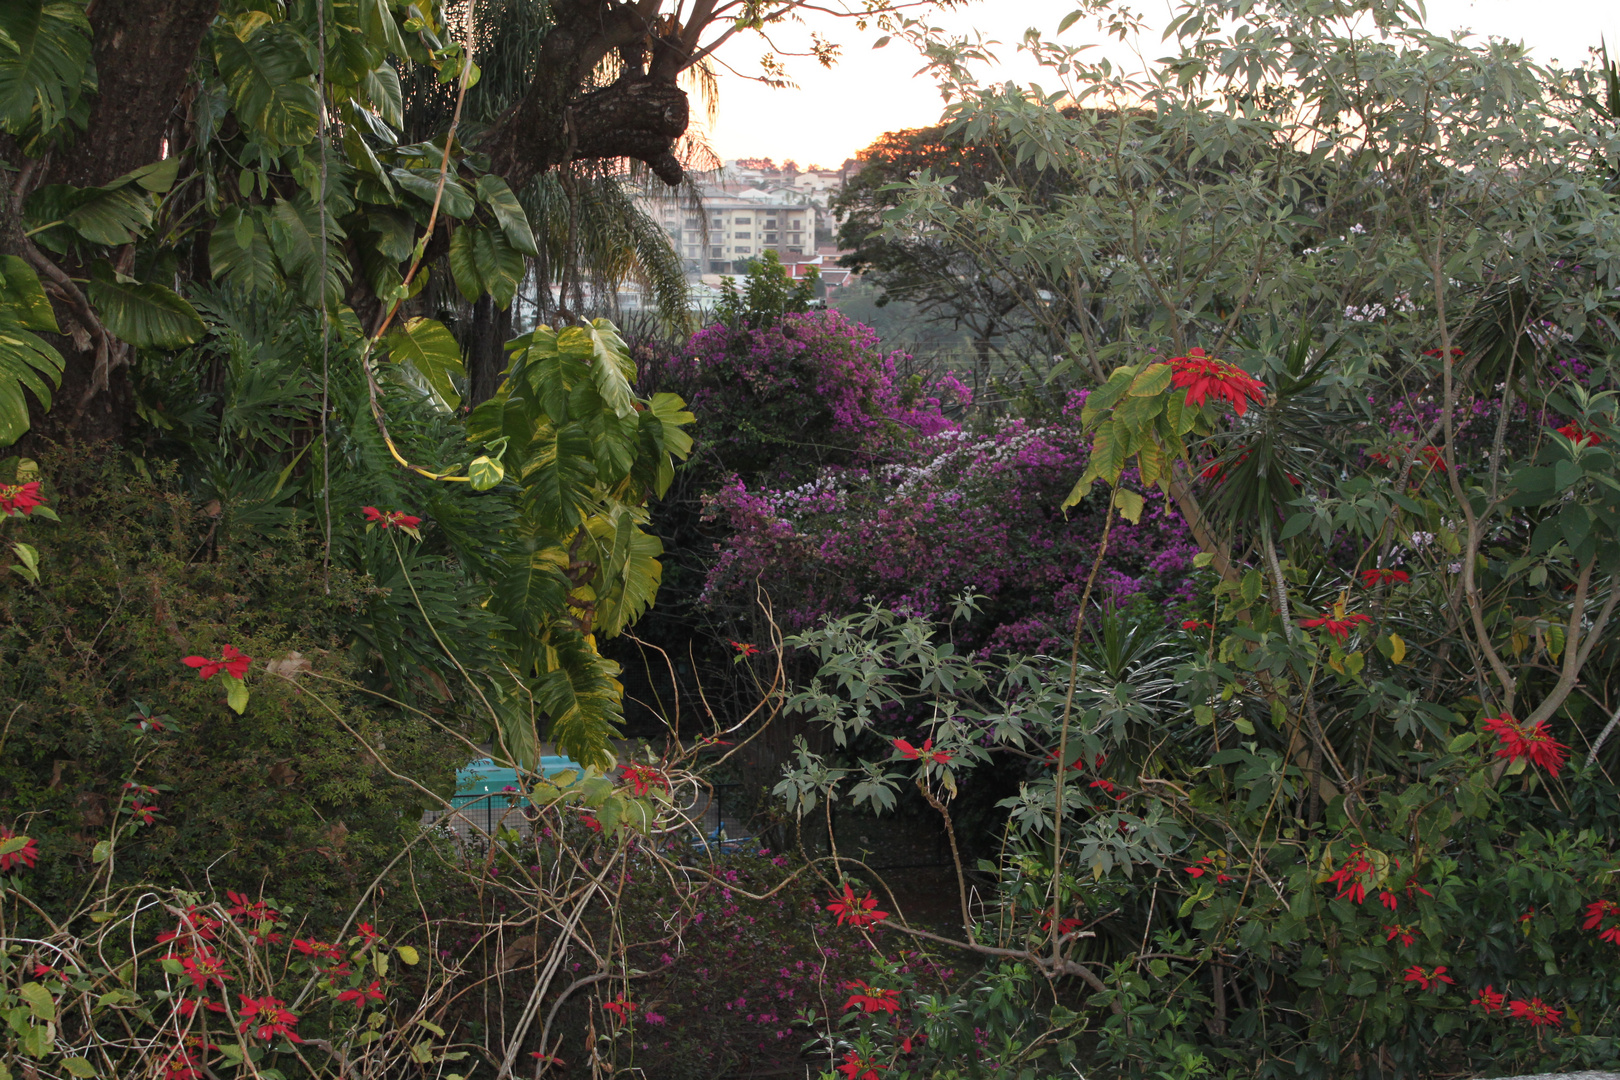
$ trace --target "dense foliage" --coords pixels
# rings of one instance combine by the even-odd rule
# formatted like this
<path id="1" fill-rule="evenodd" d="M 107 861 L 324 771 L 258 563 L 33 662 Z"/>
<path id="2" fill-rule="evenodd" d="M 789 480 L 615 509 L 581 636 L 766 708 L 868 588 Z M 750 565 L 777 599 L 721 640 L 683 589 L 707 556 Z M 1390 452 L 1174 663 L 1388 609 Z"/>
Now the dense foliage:
<path id="1" fill-rule="evenodd" d="M 1048 71 L 1041 94 L 971 81 L 978 46 L 908 23 L 949 96 L 944 121 L 865 189 L 869 252 L 931 259 L 1017 308 L 1013 359 L 1050 379 L 1007 402 L 973 401 L 954 377 L 907 378 L 910 362 L 766 263 L 696 336 L 640 365 L 611 324 L 574 318 L 509 342 L 504 376 L 471 394 L 457 343 L 419 291 L 423 267 L 446 269 L 464 303 L 506 304 L 542 249 L 523 201 L 565 126 L 584 139 L 597 121 L 545 112 L 662 94 L 721 8 L 604 46 L 569 0 L 464 132 L 455 112 L 475 73 L 442 5 L 242 4 L 197 19 L 161 130 L 169 152 L 98 177 L 80 160 L 128 72 L 95 66 L 115 45 L 75 2 L 0 7 L 0 145 L 10 194 L 0 209 L 0 433 L 35 441 L 0 465 L 0 692 L 0 1075 L 373 1077 L 819 1069 L 826 1080 L 1072 1075 L 1390 1078 L 1620 1064 L 1620 899 L 1614 891 L 1620 711 L 1619 263 L 1620 69 L 1542 69 L 1513 47 L 1430 36 L 1404 2 L 1197 0 L 1178 10 L 1166 59 L 1133 74 L 1035 34 L 1023 44 Z M 683 514 L 708 507 L 703 600 L 734 628 L 731 693 L 655 702 L 656 747 L 609 741 L 626 695 L 605 645 L 662 598 L 661 496 L 678 491 Z M 958 892 L 919 920 L 840 837 L 835 811 L 937 820 Z M 716 778 L 757 775 L 764 762 L 784 820 L 744 843 L 709 824 Z M 486 752 L 515 768 L 489 813 L 447 800 L 453 769 Z M 669 173 L 670 134 L 631 127 L 644 163 Z M 1129 34 L 1133 16 L 1099 0 L 1070 17 Z M 119 443 L 44 445 L 99 415 Z M 402 141 L 407 59 L 424 140 Z M 577 764 L 540 763 L 554 740 Z"/>

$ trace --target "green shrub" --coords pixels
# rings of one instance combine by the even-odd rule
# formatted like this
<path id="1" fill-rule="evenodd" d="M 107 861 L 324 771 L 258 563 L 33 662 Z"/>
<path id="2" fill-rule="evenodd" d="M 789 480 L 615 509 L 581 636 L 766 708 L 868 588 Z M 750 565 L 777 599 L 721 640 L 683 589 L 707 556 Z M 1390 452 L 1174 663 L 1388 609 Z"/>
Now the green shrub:
<path id="1" fill-rule="evenodd" d="M 36 899 L 65 898 L 88 873 L 94 842 L 130 819 L 132 795 L 157 808 L 152 820 L 119 837 L 114 855 L 118 879 L 269 892 L 309 913 L 344 907 L 413 832 L 427 799 L 391 771 L 449 792 L 454 769 L 471 754 L 459 740 L 421 713 L 397 710 L 357 689 L 352 628 L 380 597 L 372 581 L 337 568 L 323 569 L 320 550 L 291 527 L 277 546 L 214 546 L 209 507 L 194 507 L 167 471 L 142 476 L 110 449 L 53 452 L 42 463 L 46 495 L 62 520 L 13 518 L 6 537 L 38 549 L 41 577 L 37 586 L 11 574 L 0 585 L 0 699 L 9 703 L 0 740 L 0 806 L 11 808 L 3 823 L 27 831 L 52 855 L 29 882 Z M 181 660 L 188 655 L 218 656 L 227 643 L 253 657 L 250 702 L 241 716 L 226 707 L 223 679 L 204 680 Z M 272 660 L 298 667 L 300 656 L 311 670 L 297 677 L 319 687 L 319 698 L 266 671 Z M 459 725 L 453 706 L 442 706 L 440 720 Z"/>

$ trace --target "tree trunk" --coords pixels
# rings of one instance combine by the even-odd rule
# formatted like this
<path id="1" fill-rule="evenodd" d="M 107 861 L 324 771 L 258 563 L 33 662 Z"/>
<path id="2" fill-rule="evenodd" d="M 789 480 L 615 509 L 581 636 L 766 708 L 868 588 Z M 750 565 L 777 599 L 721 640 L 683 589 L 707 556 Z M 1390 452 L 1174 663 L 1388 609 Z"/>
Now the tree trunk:
<path id="1" fill-rule="evenodd" d="M 498 309 L 490 296 L 486 294 L 475 303 L 467 342 L 469 386 L 466 404 L 474 407 L 493 397 L 500 384 L 506 365 L 504 345 L 511 335 L 512 314 L 510 308 Z"/>
<path id="2" fill-rule="evenodd" d="M 99 88 L 91 103 L 87 127 L 72 144 L 40 162 L 43 167 L 19 174 L 13 196 L 18 207 L 29 192 L 47 183 L 96 187 L 163 157 L 165 135 L 191 75 L 200 43 L 218 9 L 218 0 L 95 0 L 87 8 L 93 34 L 92 47 Z M 32 427 L 19 446 L 23 452 L 45 440 L 118 438 L 134 415 L 135 398 L 126 367 L 130 352 L 127 346 L 109 351 L 103 387 L 97 373 L 98 347 L 65 286 L 51 281 L 55 274 L 42 272 L 64 335 L 43 335 L 66 360 L 62 383 L 48 412 L 35 408 Z M 54 260 L 14 234 L 0 239 L 8 253 L 23 255 L 37 267 Z M 89 269 L 75 260 L 54 261 L 64 279 L 84 279 Z"/>

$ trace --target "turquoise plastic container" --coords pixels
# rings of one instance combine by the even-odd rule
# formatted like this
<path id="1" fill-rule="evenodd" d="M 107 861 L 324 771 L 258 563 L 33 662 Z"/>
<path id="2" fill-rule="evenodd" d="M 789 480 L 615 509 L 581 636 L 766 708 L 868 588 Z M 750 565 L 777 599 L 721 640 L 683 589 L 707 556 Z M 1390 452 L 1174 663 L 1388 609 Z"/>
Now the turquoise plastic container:
<path id="1" fill-rule="evenodd" d="M 498 765 L 489 758 L 472 761 L 458 773 L 455 801 L 459 804 L 466 800 L 503 794 L 506 788 L 516 789 L 520 787 L 516 770 L 509 767 Z M 581 770 L 581 766 L 566 756 L 543 756 L 539 762 L 539 773 L 548 778 L 567 770 Z"/>

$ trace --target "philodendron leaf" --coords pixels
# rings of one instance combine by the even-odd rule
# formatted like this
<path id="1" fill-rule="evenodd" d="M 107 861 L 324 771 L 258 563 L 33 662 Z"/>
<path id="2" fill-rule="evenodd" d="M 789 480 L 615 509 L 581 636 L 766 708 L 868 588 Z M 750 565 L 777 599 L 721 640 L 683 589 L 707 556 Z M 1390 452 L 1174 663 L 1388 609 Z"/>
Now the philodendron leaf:
<path id="1" fill-rule="evenodd" d="M 395 360 L 409 366 L 432 390 L 448 409 L 453 410 L 459 406 L 461 400 L 451 379 L 465 374 L 459 343 L 444 325 L 432 319 L 417 317 L 411 319 L 384 339 L 384 345 Z"/>
<path id="2" fill-rule="evenodd" d="M 100 263 L 93 271 L 93 276 L 87 287 L 88 296 L 109 331 L 122 340 L 139 347 L 175 348 L 195 342 L 205 334 L 205 326 L 193 307 L 176 293 L 161 285 L 145 283 L 114 273 L 106 263 Z"/>
<path id="3" fill-rule="evenodd" d="M 49 408 L 52 400 L 52 388 L 60 384 L 65 362 L 58 352 L 35 334 L 0 319 L 0 445 L 11 445 L 30 427 L 26 390 L 32 393 L 43 407 Z"/>

